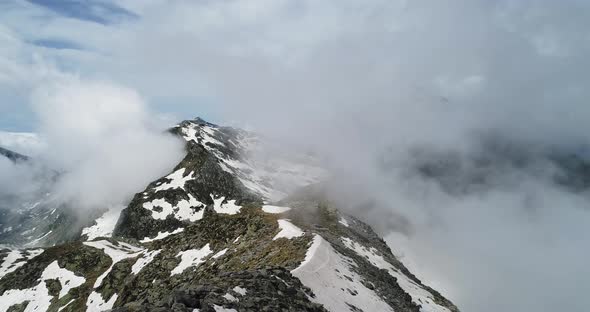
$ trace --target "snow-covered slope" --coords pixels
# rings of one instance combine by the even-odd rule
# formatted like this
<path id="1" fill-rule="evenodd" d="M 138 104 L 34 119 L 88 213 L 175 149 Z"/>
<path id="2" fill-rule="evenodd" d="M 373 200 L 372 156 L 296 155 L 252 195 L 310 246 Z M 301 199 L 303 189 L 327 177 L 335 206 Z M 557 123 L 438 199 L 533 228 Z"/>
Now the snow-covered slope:
<path id="1" fill-rule="evenodd" d="M 393 308 L 386 303 L 375 291 L 364 285 L 362 276 L 353 271 L 353 267 L 356 266 L 355 261 L 336 252 L 330 244 L 320 236 L 316 235 L 309 249 L 306 254 L 306 258 L 299 267 L 291 272 L 301 280 L 303 284 L 311 288 L 317 296 L 313 300 L 322 304 L 329 311 L 344 311 L 358 309 L 365 311 L 393 311 Z"/>

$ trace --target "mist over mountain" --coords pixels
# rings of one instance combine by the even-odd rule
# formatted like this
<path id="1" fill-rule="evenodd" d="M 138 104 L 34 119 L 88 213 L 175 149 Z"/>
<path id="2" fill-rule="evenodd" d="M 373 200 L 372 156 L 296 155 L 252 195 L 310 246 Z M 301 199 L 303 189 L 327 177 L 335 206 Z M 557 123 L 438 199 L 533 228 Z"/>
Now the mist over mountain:
<path id="1" fill-rule="evenodd" d="M 349 304 L 362 310 L 388 310 L 382 305 L 372 307 L 359 298 L 379 299 L 397 310 L 416 309 L 422 298 L 422 311 L 429 311 L 430 301 L 452 310 L 455 304 L 461 311 L 584 311 L 589 278 L 585 262 L 590 234 L 589 194 L 590 164 L 588 68 L 590 5 L 583 1 L 421 1 L 387 0 L 270 1 L 89 1 L 79 2 L 14 1 L 0 4 L 0 131 L 0 200 L 2 211 L 0 242 L 13 248 L 3 259 L 23 258 L 16 274 L 29 277 L 18 289 L 44 289 L 36 282 L 55 259 L 62 270 L 72 250 L 86 250 L 85 260 L 105 256 L 90 245 L 116 250 L 119 242 L 130 244 L 109 275 L 105 259 L 99 272 L 76 267 L 73 274 L 97 283 L 94 275 L 104 274 L 104 287 L 61 296 L 50 286 L 51 308 L 64 307 L 71 297 L 76 299 L 70 310 L 90 307 L 89 298 L 100 299 L 92 306 L 170 308 L 165 301 L 187 307 L 202 304 L 202 311 L 224 307 L 239 310 L 252 308 L 218 298 L 226 293 L 240 300 L 230 280 L 269 275 L 260 271 L 271 262 L 282 268 L 274 272 L 297 290 L 291 307 L 336 310 L 358 310 L 305 292 L 311 278 L 295 268 L 331 257 L 333 266 L 346 268 L 358 288 L 342 287 Z M 210 284 L 192 274 L 185 282 L 168 277 L 186 250 L 192 250 L 194 269 L 210 278 Z M 130 277 L 137 252 L 145 262 L 157 260 L 146 276 Z M 273 238 L 284 228 L 303 235 L 276 242 Z M 289 214 L 274 216 L 263 209 L 265 205 L 290 208 Z M 242 250 L 221 263 L 212 256 L 226 249 Z M 330 285 L 347 283 L 331 271 L 320 277 Z M 53 247 L 37 258 L 32 250 L 14 251 L 14 247 Z M 259 242 L 251 235 L 241 248 L 228 243 L 247 234 L 259 233 Z M 178 296 L 147 287 L 155 279 L 161 289 L 175 288 Z M 308 263 L 305 256 L 312 246 L 323 246 Z M 259 300 L 275 298 L 255 287 Z M 6 294 L 8 282 L 0 280 L 0 294 Z M 211 271 L 204 268 L 214 262 L 222 267 Z M 230 268 L 231 278 L 216 274 Z M 377 273 L 373 267 L 388 271 L 390 275 Z M 240 256 L 251 260 L 238 265 Z"/>
<path id="2" fill-rule="evenodd" d="M 0 220 L 0 241 L 14 245 L 0 251 L 2 265 L 0 269 L 0 308 L 7 311 L 15 309 L 85 311 L 195 311 L 257 311 L 261 307 L 286 311 L 367 311 L 376 309 L 384 311 L 459 311 L 454 304 L 415 276 L 392 254 L 388 246 L 368 225 L 338 210 L 338 202 L 321 188 L 326 173 L 311 156 L 291 155 L 281 158 L 266 158 L 264 164 L 257 158 L 263 139 L 245 130 L 215 125 L 198 118 L 185 121 L 170 129 L 170 133 L 185 141 L 185 157 L 166 175 L 150 183 L 123 206 L 111 206 L 97 214 L 97 209 L 77 211 L 74 202 L 60 203 L 48 193 L 31 207 L 9 207 Z M 38 227 L 47 232 L 36 238 L 32 234 Z M 54 180 L 59 189 L 59 181 L 69 173 L 65 172 Z M 6 234 L 18 232 L 19 241 Z"/>

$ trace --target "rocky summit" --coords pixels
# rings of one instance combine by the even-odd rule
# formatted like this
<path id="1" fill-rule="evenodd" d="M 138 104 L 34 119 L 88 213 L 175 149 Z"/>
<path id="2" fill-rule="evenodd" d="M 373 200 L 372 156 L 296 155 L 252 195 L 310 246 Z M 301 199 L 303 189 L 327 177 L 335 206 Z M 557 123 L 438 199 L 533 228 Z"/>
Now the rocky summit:
<path id="1" fill-rule="evenodd" d="M 0 311 L 198 311 L 202 312 L 239 311 L 366 311 L 398 311 L 450 312 L 458 310 L 453 304 L 413 275 L 393 254 L 385 242 L 364 223 L 339 211 L 337 205 L 323 194 L 321 184 L 323 170 L 305 156 L 257 159 L 251 155 L 261 140 L 247 131 L 215 125 L 199 119 L 183 122 L 169 131 L 186 141 L 186 156 L 169 174 L 151 183 L 137 193 L 125 208 L 109 207 L 96 220 L 72 230 L 73 223 L 63 222 L 70 232 L 78 233 L 62 243 L 48 247 L 26 248 L 7 248 L 0 251 Z"/>

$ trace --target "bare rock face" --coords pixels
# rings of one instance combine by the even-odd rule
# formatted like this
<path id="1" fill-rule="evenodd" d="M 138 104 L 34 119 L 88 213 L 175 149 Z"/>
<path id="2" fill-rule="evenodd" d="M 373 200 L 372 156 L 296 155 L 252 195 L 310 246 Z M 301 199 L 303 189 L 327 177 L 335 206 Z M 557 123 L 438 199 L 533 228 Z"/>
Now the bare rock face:
<path id="1" fill-rule="evenodd" d="M 171 130 L 187 141 L 187 155 L 168 175 L 149 184 L 146 189 L 138 193 L 120 215 L 112 236 L 86 238 L 44 249 L 0 250 L 0 311 L 232 311 L 424 311 L 435 312 L 459 311 L 452 303 L 416 278 L 394 256 L 383 240 L 376 235 L 370 227 L 356 219 L 339 212 L 336 205 L 322 194 L 317 185 L 309 185 L 277 202 L 276 195 L 288 193 L 281 183 L 277 183 L 280 170 L 248 160 L 247 152 L 253 143 L 252 135 L 240 130 L 218 126 L 198 119 L 184 122 Z M 319 172 L 315 167 L 308 164 L 293 166 L 299 170 L 284 170 L 290 181 L 304 180 L 301 185 L 317 182 L 304 168 Z M 287 159 L 273 164 L 291 164 Z"/>

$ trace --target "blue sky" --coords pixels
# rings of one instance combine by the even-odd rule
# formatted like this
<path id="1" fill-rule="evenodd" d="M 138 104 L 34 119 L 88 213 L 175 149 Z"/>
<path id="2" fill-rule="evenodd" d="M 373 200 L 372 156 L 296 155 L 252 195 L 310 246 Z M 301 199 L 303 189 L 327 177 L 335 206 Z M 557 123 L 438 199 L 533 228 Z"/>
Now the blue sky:
<path id="1" fill-rule="evenodd" d="M 140 17 L 132 12 L 113 3 L 93 0 L 28 0 L 32 3 L 46 8 L 58 14 L 63 16 L 101 24 L 106 25 L 111 25 L 123 21 L 136 19 Z"/>

